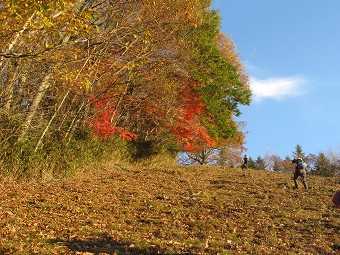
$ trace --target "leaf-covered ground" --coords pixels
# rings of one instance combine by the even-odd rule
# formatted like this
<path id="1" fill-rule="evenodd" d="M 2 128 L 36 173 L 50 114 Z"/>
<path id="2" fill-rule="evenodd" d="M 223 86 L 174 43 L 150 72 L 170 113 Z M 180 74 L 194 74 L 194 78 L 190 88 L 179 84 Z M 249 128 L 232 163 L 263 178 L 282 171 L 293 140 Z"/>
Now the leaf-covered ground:
<path id="1" fill-rule="evenodd" d="M 308 177 L 309 191 L 293 189 L 292 175 L 252 170 L 229 169 L 221 167 L 135 167 L 103 166 L 89 174 L 80 174 L 66 180 L 49 182 L 14 182 L 3 178 L 0 184 L 0 254 L 173 254 L 340 254 L 340 210 L 333 206 L 331 199 L 336 190 L 340 190 L 339 178 Z"/>

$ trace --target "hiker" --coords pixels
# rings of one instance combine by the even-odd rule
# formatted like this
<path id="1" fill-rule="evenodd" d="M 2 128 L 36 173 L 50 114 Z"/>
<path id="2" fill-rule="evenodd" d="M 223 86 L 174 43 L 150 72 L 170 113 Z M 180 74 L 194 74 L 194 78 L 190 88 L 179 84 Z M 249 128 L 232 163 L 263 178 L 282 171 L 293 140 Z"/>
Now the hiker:
<path id="1" fill-rule="evenodd" d="M 340 191 L 337 191 L 334 195 L 332 199 L 333 204 L 334 202 L 335 207 L 340 209 Z"/>
<path id="2" fill-rule="evenodd" d="M 243 169 L 248 169 L 248 159 L 247 155 L 244 155 L 243 160 L 242 170 Z"/>
<path id="3" fill-rule="evenodd" d="M 307 175 L 306 170 L 307 164 L 301 159 L 303 158 L 294 158 L 291 162 L 296 164 L 294 175 L 294 180 L 295 188 L 298 189 L 298 186 L 297 179 L 300 175 L 301 176 L 302 182 L 304 186 L 305 189 L 307 189 L 306 176 Z"/>

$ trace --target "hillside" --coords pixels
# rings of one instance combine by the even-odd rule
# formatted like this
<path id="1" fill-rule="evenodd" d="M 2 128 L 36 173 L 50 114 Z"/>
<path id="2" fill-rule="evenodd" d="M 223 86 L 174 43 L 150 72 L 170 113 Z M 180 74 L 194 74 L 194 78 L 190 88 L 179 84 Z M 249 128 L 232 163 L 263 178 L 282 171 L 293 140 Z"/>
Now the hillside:
<path id="1" fill-rule="evenodd" d="M 292 175 L 252 170 L 229 169 L 221 167 L 125 167 L 117 166 L 100 166 L 97 170 L 87 174 L 79 174 L 66 180 L 49 182 L 16 182 L 3 178 L 0 184 L 0 227 L 0 254 L 174 254 L 340 254 L 340 210 L 332 206 L 331 197 L 340 187 L 339 178 L 308 177 L 308 182 L 311 188 L 307 191 L 293 189 Z"/>

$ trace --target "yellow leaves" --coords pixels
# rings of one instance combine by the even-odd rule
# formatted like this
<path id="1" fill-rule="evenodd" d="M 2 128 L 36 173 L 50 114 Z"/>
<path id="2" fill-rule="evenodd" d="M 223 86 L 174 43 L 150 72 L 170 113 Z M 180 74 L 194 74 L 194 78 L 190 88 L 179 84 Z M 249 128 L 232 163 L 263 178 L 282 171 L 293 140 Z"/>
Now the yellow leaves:
<path id="1" fill-rule="evenodd" d="M 90 91 L 92 87 L 92 82 L 89 78 L 85 78 L 85 82 L 83 84 L 83 89 L 86 91 Z"/>
<path id="2" fill-rule="evenodd" d="M 56 72 L 56 77 L 59 83 L 62 85 L 61 88 L 67 88 L 74 87 L 77 89 L 79 89 L 87 92 L 91 90 L 93 85 L 92 78 L 91 80 L 90 74 L 85 73 L 81 75 L 79 75 L 79 71 L 76 70 L 72 72 L 67 69 L 61 69 Z"/>
<path id="3" fill-rule="evenodd" d="M 150 44 L 150 40 L 145 39 L 144 38 L 143 43 L 147 45 Z"/>

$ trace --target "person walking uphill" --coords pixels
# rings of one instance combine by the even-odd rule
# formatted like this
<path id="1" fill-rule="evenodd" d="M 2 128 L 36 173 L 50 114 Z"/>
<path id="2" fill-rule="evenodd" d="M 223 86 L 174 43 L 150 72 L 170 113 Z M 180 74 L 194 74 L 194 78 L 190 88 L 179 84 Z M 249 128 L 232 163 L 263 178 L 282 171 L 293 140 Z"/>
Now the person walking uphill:
<path id="1" fill-rule="evenodd" d="M 295 159 L 295 157 L 291 162 L 296 164 L 294 175 L 294 180 L 295 188 L 298 189 L 297 177 L 301 176 L 302 182 L 304 186 L 305 189 L 307 189 L 306 176 L 307 175 L 306 170 L 307 164 L 300 158 Z"/>
<path id="2" fill-rule="evenodd" d="M 248 159 L 247 155 L 244 155 L 243 160 L 242 169 L 248 169 Z"/>

